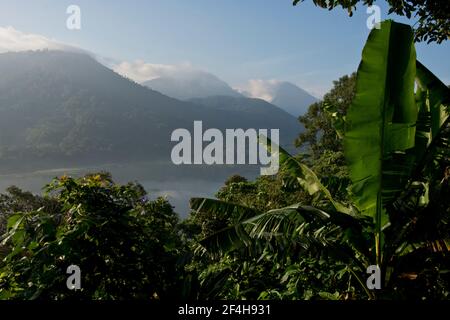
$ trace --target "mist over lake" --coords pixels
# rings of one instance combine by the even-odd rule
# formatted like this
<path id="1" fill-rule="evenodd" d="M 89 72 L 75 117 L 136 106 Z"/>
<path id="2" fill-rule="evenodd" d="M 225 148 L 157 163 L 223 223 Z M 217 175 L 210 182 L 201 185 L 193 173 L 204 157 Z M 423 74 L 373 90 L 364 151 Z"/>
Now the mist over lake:
<path id="1" fill-rule="evenodd" d="M 123 164 L 115 163 L 95 166 L 71 167 L 21 172 L 1 172 L 0 177 L 0 192 L 5 192 L 8 187 L 13 185 L 36 194 L 44 194 L 43 187 L 54 178 L 64 175 L 79 177 L 89 173 L 105 171 L 111 173 L 114 181 L 121 184 L 125 184 L 129 182 L 138 182 L 144 187 L 151 199 L 162 197 L 167 198 L 181 218 L 186 218 L 189 212 L 189 199 L 193 197 L 213 197 L 228 177 L 234 174 L 239 174 L 247 178 L 252 179 L 258 175 L 259 165 L 221 166 L 193 165 L 185 165 L 177 166 L 166 162 L 154 163 L 138 162 Z"/>

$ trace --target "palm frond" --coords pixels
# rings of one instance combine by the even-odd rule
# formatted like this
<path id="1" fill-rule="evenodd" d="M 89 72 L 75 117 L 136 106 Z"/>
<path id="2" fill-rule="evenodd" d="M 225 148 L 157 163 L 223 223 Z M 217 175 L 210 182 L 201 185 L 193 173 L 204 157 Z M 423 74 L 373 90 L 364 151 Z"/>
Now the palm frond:
<path id="1" fill-rule="evenodd" d="M 285 150 L 282 147 L 278 146 L 279 162 L 281 168 L 286 172 L 290 174 L 292 178 L 286 183 L 291 186 L 295 180 L 309 195 L 315 195 L 320 193 L 322 195 L 329 201 L 337 211 L 347 214 L 355 214 L 355 211 L 351 208 L 346 207 L 346 206 L 333 198 L 330 192 L 321 182 L 315 173 L 307 166 L 303 164 L 297 159 L 291 155 Z M 266 136 L 260 137 L 260 141 L 270 152 L 272 143 Z"/>
<path id="2" fill-rule="evenodd" d="M 419 250 L 427 250 L 434 253 L 446 253 L 450 252 L 450 239 L 438 239 L 434 240 L 431 240 L 413 243 L 405 243 L 396 250 L 396 255 L 400 257 L 411 254 Z"/>

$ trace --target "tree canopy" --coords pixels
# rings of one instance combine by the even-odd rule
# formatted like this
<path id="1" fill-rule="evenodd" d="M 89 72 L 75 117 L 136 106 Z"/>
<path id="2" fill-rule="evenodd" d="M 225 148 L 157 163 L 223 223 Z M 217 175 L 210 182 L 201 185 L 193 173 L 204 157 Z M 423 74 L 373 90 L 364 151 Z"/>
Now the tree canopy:
<path id="1" fill-rule="evenodd" d="M 388 14 L 392 13 L 409 18 L 414 17 L 418 19 L 415 25 L 415 41 L 422 41 L 442 43 L 450 37 L 450 2 L 439 0 L 385 0 L 388 4 L 390 8 Z M 349 15 L 352 16 L 358 2 L 368 6 L 375 4 L 376 0 L 313 0 L 313 3 L 317 6 L 331 10 L 339 6 L 348 11 Z M 293 3 L 294 6 L 305 0 L 294 0 Z"/>

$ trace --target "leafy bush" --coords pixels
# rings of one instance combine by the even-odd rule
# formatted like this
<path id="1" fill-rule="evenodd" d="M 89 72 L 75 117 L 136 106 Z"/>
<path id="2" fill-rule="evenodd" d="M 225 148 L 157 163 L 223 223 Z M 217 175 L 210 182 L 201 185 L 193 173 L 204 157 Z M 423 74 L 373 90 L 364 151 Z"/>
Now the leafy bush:
<path id="1" fill-rule="evenodd" d="M 55 180 L 47 186 L 48 196 L 39 200 L 56 202 L 51 211 L 47 205 L 38 208 L 32 203 L 21 212 L 16 212 L 8 217 L 7 230 L 3 242 L 10 249 L 0 268 L 0 299 L 146 299 L 168 297 L 176 295 L 179 274 L 177 262 L 182 248 L 177 232 L 178 218 L 167 201 L 161 198 L 154 201 L 148 200 L 142 186 L 133 183 L 122 185 L 115 184 L 107 174 L 93 174 L 82 178 L 76 179 L 65 176 Z M 69 291 L 66 286 L 66 268 L 72 264 L 81 267 L 82 290 Z"/>

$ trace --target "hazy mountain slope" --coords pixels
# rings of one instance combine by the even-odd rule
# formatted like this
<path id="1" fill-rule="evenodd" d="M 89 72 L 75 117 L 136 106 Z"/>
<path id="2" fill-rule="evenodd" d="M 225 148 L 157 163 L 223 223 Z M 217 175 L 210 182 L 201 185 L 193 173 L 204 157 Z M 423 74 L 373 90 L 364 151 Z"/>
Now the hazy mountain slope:
<path id="1" fill-rule="evenodd" d="M 280 133 L 283 146 L 293 152 L 293 142 L 301 128 L 297 119 L 280 108 L 261 99 L 248 98 L 242 97 L 218 96 L 213 97 L 192 99 L 190 101 L 197 104 L 205 106 L 218 111 L 227 111 L 228 116 L 235 118 L 235 121 L 239 121 L 239 118 L 245 119 L 250 118 L 259 119 L 257 120 L 259 128 L 276 129 L 280 129 Z"/>
<path id="2" fill-rule="evenodd" d="M 162 77 L 144 82 L 143 85 L 171 97 L 183 100 L 188 100 L 192 98 L 201 98 L 220 95 L 237 97 L 241 95 L 230 87 L 229 85 L 212 74 L 200 71 L 183 72 L 176 76 L 166 77 Z"/>
<path id="3" fill-rule="evenodd" d="M 292 115 L 297 117 L 306 113 L 310 105 L 317 101 L 317 99 L 301 88 L 291 83 L 287 82 L 281 82 L 277 87 L 274 93 L 271 103 L 281 108 Z"/>
<path id="4" fill-rule="evenodd" d="M 170 140 L 170 133 L 177 128 L 186 128 L 192 130 L 193 120 L 204 120 L 204 127 L 225 128 L 281 128 L 282 143 L 291 143 L 301 129 L 295 119 L 289 117 L 281 110 L 269 104 L 253 103 L 248 99 L 243 99 L 238 109 L 236 104 L 227 108 L 225 104 L 201 101 L 184 102 L 171 98 L 142 86 L 122 77 L 100 64 L 90 57 L 82 54 L 53 51 L 9 53 L 0 54 L 0 163 L 2 170 L 9 165 L 19 166 L 24 163 L 36 166 L 43 164 L 50 166 L 61 162 L 65 163 L 126 161 L 135 160 L 152 161 L 160 159 L 168 159 L 173 145 Z"/>
<path id="5" fill-rule="evenodd" d="M 278 81 L 274 80 L 250 80 L 247 87 L 243 88 L 241 92 L 244 95 L 248 97 L 259 98 L 263 99 L 281 108 L 295 117 L 297 117 L 306 113 L 309 106 L 318 100 L 303 89 L 289 82 Z"/>
<path id="6" fill-rule="evenodd" d="M 132 157 L 150 153 L 152 146 L 160 145 L 163 140 L 167 141 L 167 134 L 171 127 L 184 125 L 189 117 L 189 108 L 195 108 L 138 85 L 123 78 L 86 55 L 54 51 L 40 52 L 8 53 L 0 55 L 0 148 L 3 158 L 19 158 L 27 156 L 55 157 L 106 158 L 113 155 L 117 157 L 126 155 Z"/>

